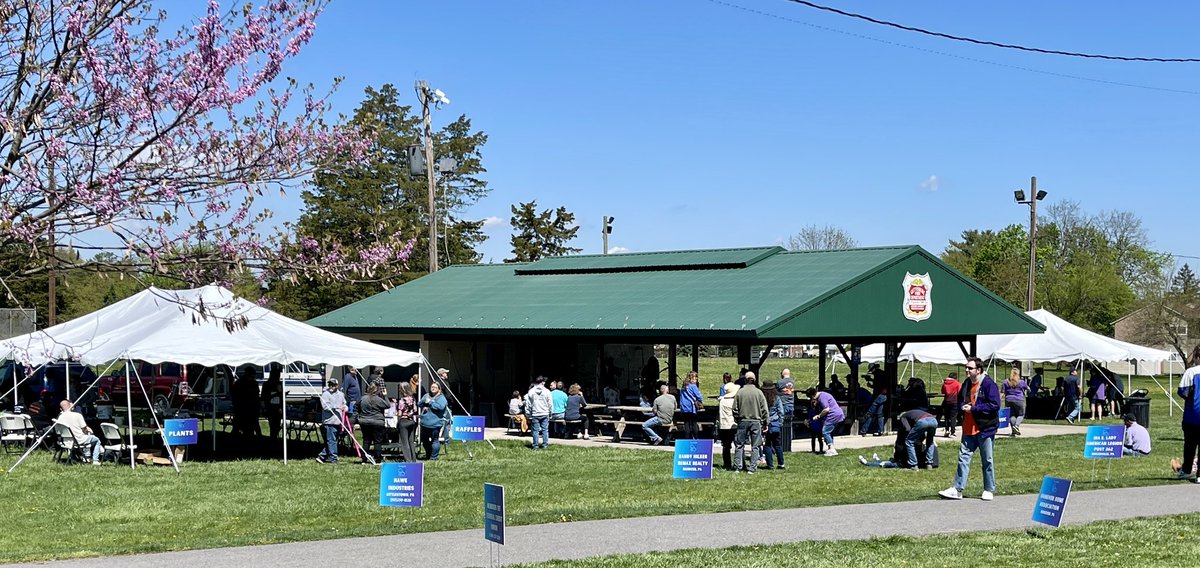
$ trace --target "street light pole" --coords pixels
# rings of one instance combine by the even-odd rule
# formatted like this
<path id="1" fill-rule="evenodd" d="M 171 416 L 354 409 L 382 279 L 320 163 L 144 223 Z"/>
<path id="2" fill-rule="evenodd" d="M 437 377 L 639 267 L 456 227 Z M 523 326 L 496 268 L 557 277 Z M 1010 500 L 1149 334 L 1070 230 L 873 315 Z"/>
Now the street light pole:
<path id="1" fill-rule="evenodd" d="M 603 249 L 602 254 L 607 255 L 609 250 L 608 243 L 608 236 L 612 231 L 612 223 L 615 219 L 614 217 L 604 216 L 603 219 L 602 229 Z"/>
<path id="2" fill-rule="evenodd" d="M 435 208 L 435 200 L 436 186 L 433 162 L 433 151 L 431 133 L 431 116 L 430 105 L 433 101 L 431 100 L 429 87 L 426 81 L 422 80 L 417 83 L 417 92 L 422 108 L 425 166 L 428 190 L 429 240 L 428 252 L 430 273 L 438 271 L 437 232 L 437 220 Z"/>
<path id="3" fill-rule="evenodd" d="M 1037 177 L 1033 176 L 1030 183 L 1030 197 L 1026 201 L 1024 191 L 1019 189 L 1013 192 L 1017 203 L 1030 205 L 1029 256 L 1028 279 L 1026 308 L 1029 312 L 1034 309 L 1035 279 L 1036 253 L 1036 214 L 1037 202 L 1045 198 L 1048 192 L 1037 190 Z"/>

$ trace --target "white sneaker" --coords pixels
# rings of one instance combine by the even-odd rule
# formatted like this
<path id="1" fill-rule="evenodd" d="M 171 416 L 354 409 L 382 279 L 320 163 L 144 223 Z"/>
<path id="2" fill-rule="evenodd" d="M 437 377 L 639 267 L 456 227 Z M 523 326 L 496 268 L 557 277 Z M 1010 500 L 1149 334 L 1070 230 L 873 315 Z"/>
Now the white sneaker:
<path id="1" fill-rule="evenodd" d="M 836 456 L 838 455 L 837 450 L 831 447 L 824 453 L 825 457 L 831 457 Z"/>
<path id="2" fill-rule="evenodd" d="M 993 493 L 989 491 L 983 491 L 981 497 L 982 501 L 992 501 L 994 498 Z"/>
<path id="3" fill-rule="evenodd" d="M 962 495 L 956 487 L 951 487 L 937 493 L 939 496 L 946 499 L 957 500 L 962 500 Z"/>
<path id="4" fill-rule="evenodd" d="M 864 456 L 860 455 L 859 454 L 858 459 L 862 465 L 866 465 L 868 462 L 865 458 Z"/>
<path id="5" fill-rule="evenodd" d="M 873 453 L 873 458 L 871 458 L 875 461 L 880 461 L 880 459 L 877 453 Z"/>

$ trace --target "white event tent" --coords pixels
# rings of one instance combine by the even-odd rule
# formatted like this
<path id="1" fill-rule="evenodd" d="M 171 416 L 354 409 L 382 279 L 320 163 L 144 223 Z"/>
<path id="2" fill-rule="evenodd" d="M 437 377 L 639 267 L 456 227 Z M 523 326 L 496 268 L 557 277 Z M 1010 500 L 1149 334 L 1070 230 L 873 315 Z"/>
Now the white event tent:
<path id="1" fill-rule="evenodd" d="M 164 290 L 152 287 L 124 300 L 68 322 L 28 334 L 0 341 L 0 356 L 35 366 L 58 360 L 76 361 L 86 365 L 99 365 L 112 362 L 138 360 L 154 363 L 200 364 L 205 366 L 304 362 L 309 364 L 350 365 L 357 367 L 420 364 L 423 360 L 422 354 L 387 347 L 329 332 L 286 317 L 238 297 L 225 288 L 212 285 L 189 290 Z M 286 462 L 286 432 L 283 458 Z"/>
<path id="2" fill-rule="evenodd" d="M 980 358 L 1006 361 L 1065 362 L 1084 360 L 1107 362 L 1134 360 L 1155 363 L 1170 360 L 1172 352 L 1145 347 L 1107 337 L 1074 325 L 1043 309 L 1025 312 L 1046 327 L 1046 331 L 1039 334 L 1018 334 L 982 335 L 978 336 L 976 352 Z M 966 358 L 957 342 L 909 343 L 900 352 L 898 359 L 947 364 L 960 364 Z M 884 360 L 884 347 L 880 343 L 862 348 L 862 360 L 875 362 Z"/>

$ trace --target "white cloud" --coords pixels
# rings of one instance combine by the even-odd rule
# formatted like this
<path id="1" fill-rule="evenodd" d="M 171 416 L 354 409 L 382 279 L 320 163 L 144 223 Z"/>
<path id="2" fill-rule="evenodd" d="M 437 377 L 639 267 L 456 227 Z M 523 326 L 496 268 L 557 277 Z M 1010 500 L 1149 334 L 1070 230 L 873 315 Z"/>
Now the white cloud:
<path id="1" fill-rule="evenodd" d="M 611 246 L 608 251 L 609 254 L 617 254 L 629 252 L 629 248 L 618 246 Z"/>
<path id="2" fill-rule="evenodd" d="M 482 226 L 484 229 L 502 226 L 507 226 L 509 222 L 496 216 L 489 216 L 482 220 L 483 225 Z"/>
<path id="3" fill-rule="evenodd" d="M 938 191 L 939 187 L 939 178 L 935 175 L 930 175 L 929 178 L 923 181 L 919 184 L 921 188 L 931 193 Z"/>

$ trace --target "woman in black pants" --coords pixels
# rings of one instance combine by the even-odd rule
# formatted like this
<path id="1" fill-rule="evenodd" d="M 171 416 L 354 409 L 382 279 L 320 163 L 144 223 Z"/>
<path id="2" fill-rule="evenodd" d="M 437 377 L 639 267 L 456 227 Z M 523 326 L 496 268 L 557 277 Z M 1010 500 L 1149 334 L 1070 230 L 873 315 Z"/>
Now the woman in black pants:
<path id="1" fill-rule="evenodd" d="M 727 383 L 725 387 L 725 392 L 719 403 L 718 412 L 718 437 L 721 442 L 723 467 L 727 470 L 732 470 L 731 452 L 733 445 L 737 425 L 733 415 L 733 404 L 735 395 L 739 388 L 735 383 Z"/>

